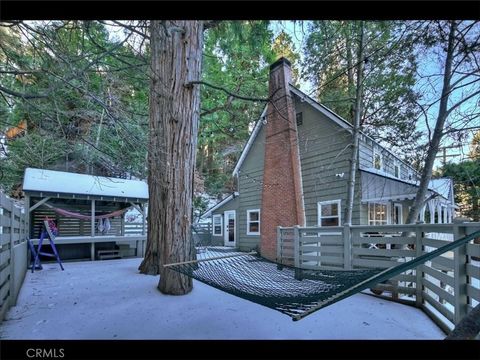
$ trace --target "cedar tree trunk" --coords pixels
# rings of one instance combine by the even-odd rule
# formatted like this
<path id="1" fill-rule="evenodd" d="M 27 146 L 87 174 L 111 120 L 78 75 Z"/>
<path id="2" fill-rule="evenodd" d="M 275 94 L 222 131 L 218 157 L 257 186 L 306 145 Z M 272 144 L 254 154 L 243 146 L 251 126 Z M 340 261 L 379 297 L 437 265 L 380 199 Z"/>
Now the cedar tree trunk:
<path id="1" fill-rule="evenodd" d="M 192 279 L 170 269 L 162 268 L 164 264 L 191 260 L 195 255 L 191 233 L 193 185 L 199 116 L 200 86 L 188 86 L 189 81 L 200 80 L 203 42 L 203 21 L 152 21 L 150 26 L 151 34 L 151 74 L 148 169 L 149 198 L 147 251 L 139 270 L 145 274 L 160 274 L 158 289 L 164 294 L 181 295 L 190 292 L 192 288 Z"/>

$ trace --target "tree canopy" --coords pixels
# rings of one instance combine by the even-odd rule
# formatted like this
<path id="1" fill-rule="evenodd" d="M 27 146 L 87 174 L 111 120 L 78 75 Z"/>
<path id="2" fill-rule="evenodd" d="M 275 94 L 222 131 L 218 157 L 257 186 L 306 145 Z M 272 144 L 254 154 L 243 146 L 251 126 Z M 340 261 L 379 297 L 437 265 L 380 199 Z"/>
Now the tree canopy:
<path id="1" fill-rule="evenodd" d="M 17 21 L 0 23 L 0 126 L 3 134 L 0 164 L 2 175 L 1 186 L 7 193 L 20 188 L 25 167 L 38 167 L 111 176 L 146 179 L 149 128 L 150 34 L 149 21 Z M 201 86 L 200 111 L 195 179 L 196 197 L 194 204 L 199 209 L 205 209 L 206 201 L 199 194 L 220 197 L 236 189 L 231 173 L 254 125 L 266 103 L 269 65 L 282 55 L 292 62 L 294 84 L 349 121 L 353 121 L 357 85 L 359 21 L 314 21 L 302 23 L 302 40 L 294 36 L 288 26 L 278 27 L 274 21 L 250 20 L 205 22 L 201 77 L 196 86 Z M 435 112 L 439 105 L 449 21 L 364 21 L 363 70 L 363 108 L 360 124 L 361 130 L 422 168 L 433 132 Z M 476 131 L 471 152 L 478 154 L 478 74 L 478 21 L 457 22 L 448 115 L 440 138 L 460 142 L 470 139 L 468 131 Z M 460 169 L 450 170 L 459 175 Z"/>

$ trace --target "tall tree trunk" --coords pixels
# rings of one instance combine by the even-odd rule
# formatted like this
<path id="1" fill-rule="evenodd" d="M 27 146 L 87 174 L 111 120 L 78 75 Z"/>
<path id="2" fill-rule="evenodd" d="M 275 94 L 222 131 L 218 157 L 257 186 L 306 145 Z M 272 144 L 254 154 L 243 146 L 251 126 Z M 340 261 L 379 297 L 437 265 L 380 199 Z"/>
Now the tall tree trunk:
<path id="1" fill-rule="evenodd" d="M 152 21 L 150 26 L 151 34 L 151 75 L 148 170 L 149 195 L 147 252 L 144 260 L 140 266 L 140 272 L 147 274 L 160 274 L 158 289 L 163 293 L 177 295 L 188 293 L 192 288 L 192 279 L 175 271 L 162 268 L 164 264 L 192 260 L 195 255 L 191 235 L 193 185 L 200 103 L 199 86 L 187 86 L 188 82 L 200 79 L 203 42 L 203 21 Z"/>
<path id="2" fill-rule="evenodd" d="M 445 64 L 444 69 L 443 84 L 437 119 L 434 131 L 430 142 L 424 167 L 422 173 L 420 183 L 413 205 L 410 210 L 407 218 L 406 223 L 414 223 L 416 220 L 421 209 L 425 202 L 428 186 L 431 179 L 434 162 L 437 155 L 445 124 L 448 115 L 447 108 L 451 90 L 452 66 L 455 48 L 455 36 L 457 25 L 455 21 L 452 21 L 450 25 Z"/>
<path id="3" fill-rule="evenodd" d="M 354 73 L 352 58 L 351 30 L 351 25 L 350 21 L 346 21 L 344 25 L 346 28 L 345 34 L 346 46 L 347 72 L 348 86 L 347 88 L 348 90 L 348 97 L 353 98 L 355 92 Z M 351 118 L 354 123 L 355 117 L 355 103 L 351 101 L 350 112 Z"/>
<path id="4" fill-rule="evenodd" d="M 349 177 L 348 184 L 347 199 L 346 214 L 344 224 L 352 225 L 352 218 L 356 175 L 358 156 L 360 121 L 362 113 L 363 99 L 363 73 L 364 63 L 363 59 L 364 55 L 364 24 L 362 20 L 360 23 L 360 36 L 358 48 L 357 71 L 357 81 L 356 96 L 354 118 L 352 140 L 352 153 L 350 161 Z"/>

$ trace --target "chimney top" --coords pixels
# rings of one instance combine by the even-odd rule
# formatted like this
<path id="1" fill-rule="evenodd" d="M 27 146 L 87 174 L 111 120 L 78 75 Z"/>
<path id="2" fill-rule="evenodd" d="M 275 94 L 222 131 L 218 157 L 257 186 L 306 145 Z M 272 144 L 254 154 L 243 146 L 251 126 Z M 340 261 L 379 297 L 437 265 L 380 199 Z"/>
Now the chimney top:
<path id="1" fill-rule="evenodd" d="M 272 64 L 270 66 L 270 71 L 271 71 L 275 68 L 283 64 L 288 65 L 286 66 L 291 67 L 291 62 L 287 59 L 284 57 L 282 57 L 276 61 Z"/>

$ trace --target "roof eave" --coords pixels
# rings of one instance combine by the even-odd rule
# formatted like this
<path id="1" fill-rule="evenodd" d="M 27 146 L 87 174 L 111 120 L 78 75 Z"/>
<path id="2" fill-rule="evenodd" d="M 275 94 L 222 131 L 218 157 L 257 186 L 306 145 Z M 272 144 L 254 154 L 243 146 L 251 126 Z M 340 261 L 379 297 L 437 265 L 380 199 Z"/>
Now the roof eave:
<path id="1" fill-rule="evenodd" d="M 218 203 L 209 209 L 204 213 L 199 216 L 199 218 L 203 218 L 211 216 L 213 211 L 214 211 L 225 204 L 239 196 L 239 192 L 235 192 L 223 199 Z"/>
<path id="2" fill-rule="evenodd" d="M 263 122 L 263 118 L 265 117 L 267 110 L 267 106 L 265 106 L 249 138 L 247 142 L 233 171 L 232 176 L 234 176 L 238 175 L 238 172 L 246 157 L 253 143 L 261 128 Z"/>

